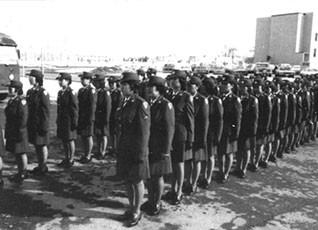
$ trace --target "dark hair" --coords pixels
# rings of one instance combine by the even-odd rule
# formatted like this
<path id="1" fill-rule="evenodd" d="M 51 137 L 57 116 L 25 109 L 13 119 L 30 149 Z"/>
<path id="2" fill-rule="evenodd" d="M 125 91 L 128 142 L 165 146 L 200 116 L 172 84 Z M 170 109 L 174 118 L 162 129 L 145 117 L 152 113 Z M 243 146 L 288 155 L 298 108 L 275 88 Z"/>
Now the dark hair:
<path id="1" fill-rule="evenodd" d="M 43 78 L 36 77 L 35 79 L 36 83 L 38 83 L 39 86 L 43 86 Z"/>
<path id="2" fill-rule="evenodd" d="M 186 90 L 187 84 L 186 78 L 182 78 L 180 77 L 178 78 L 181 86 L 181 90 Z"/>
<path id="3" fill-rule="evenodd" d="M 130 87 L 131 91 L 134 91 L 134 93 L 137 93 L 139 88 L 139 83 L 135 81 L 127 81 L 123 83 L 127 83 Z"/>
<path id="4" fill-rule="evenodd" d="M 156 85 L 158 86 L 155 86 L 157 90 L 158 90 L 161 95 L 164 95 L 166 92 L 166 87 L 161 85 Z"/>
<path id="5" fill-rule="evenodd" d="M 23 95 L 23 91 L 22 87 L 20 88 L 16 88 L 18 96 L 19 95 Z"/>

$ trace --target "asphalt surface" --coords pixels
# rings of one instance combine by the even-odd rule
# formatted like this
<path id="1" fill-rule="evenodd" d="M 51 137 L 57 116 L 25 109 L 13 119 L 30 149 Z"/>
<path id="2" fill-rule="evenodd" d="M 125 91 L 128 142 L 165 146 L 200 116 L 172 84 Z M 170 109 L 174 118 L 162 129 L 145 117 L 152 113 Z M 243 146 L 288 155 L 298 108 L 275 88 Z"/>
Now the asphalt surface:
<path id="1" fill-rule="evenodd" d="M 144 214 L 140 223 L 134 229 L 166 229 L 170 230 L 187 229 L 237 229 L 252 230 L 278 229 L 282 230 L 293 229 L 318 229 L 318 142 L 313 142 L 297 149 L 299 150 L 290 154 L 285 154 L 283 159 L 276 164 L 271 163 L 269 169 L 262 169 L 256 173 L 248 173 L 247 179 L 241 179 L 231 176 L 230 181 L 223 185 L 213 181 L 211 187 L 207 190 L 200 190 L 197 194 L 185 198 L 180 205 L 174 206 L 163 201 L 163 209 L 159 216 L 153 217 Z M 48 164 L 50 173 L 43 177 L 32 177 L 26 180 L 20 185 L 12 183 L 7 179 L 16 172 L 14 157 L 8 153 L 4 154 L 4 174 L 5 186 L 0 191 L 0 229 L 97 229 L 126 229 L 126 223 L 119 220 L 119 215 L 124 212 L 128 204 L 123 182 L 116 177 L 116 160 L 110 157 L 100 161 L 95 160 L 86 166 L 76 162 L 73 168 L 65 170 L 56 167 L 56 163 L 63 157 L 61 150 L 61 142 L 55 138 L 56 105 L 52 101 L 51 112 L 49 159 Z M 36 166 L 36 158 L 31 147 L 28 170 Z M 0 122 L 4 128 L 4 108 L 7 102 L 0 102 Z M 79 159 L 81 155 L 81 142 L 76 141 L 76 158 Z"/>

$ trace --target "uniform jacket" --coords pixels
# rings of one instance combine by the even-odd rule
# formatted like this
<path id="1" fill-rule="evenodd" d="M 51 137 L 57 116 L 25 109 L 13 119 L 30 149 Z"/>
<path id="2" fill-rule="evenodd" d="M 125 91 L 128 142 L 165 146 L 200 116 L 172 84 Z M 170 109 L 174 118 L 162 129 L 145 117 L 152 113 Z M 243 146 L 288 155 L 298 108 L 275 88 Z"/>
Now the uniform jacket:
<path id="1" fill-rule="evenodd" d="M 139 96 L 143 98 L 148 101 L 149 99 L 149 97 L 147 88 L 147 84 L 149 80 L 147 77 L 146 79 L 145 79 L 140 83 L 139 88 L 139 93 L 138 91 Z"/>
<path id="2" fill-rule="evenodd" d="M 259 112 L 258 121 L 257 136 L 263 136 L 267 134 L 268 134 L 270 125 L 272 108 L 271 99 L 269 96 L 263 93 L 258 96 L 257 96 L 259 104 Z"/>
<path id="3" fill-rule="evenodd" d="M 97 97 L 95 115 L 95 125 L 99 127 L 102 126 L 108 126 L 109 124 L 111 109 L 111 98 L 110 94 L 108 90 L 104 88 L 97 90 Z"/>
<path id="4" fill-rule="evenodd" d="M 195 122 L 194 127 L 194 143 L 199 146 L 197 147 L 202 147 L 202 148 L 206 145 L 209 121 L 209 106 L 208 99 L 201 95 L 201 94 L 197 93 L 193 98 L 194 110 L 194 118 Z"/>
<path id="5" fill-rule="evenodd" d="M 279 130 L 280 118 L 280 105 L 281 103 L 280 98 L 279 98 L 275 95 L 273 94 L 269 97 L 271 97 L 272 107 L 271 120 L 270 124 L 269 133 L 275 133 Z"/>
<path id="6" fill-rule="evenodd" d="M 285 129 L 286 128 L 288 112 L 288 99 L 287 95 L 280 91 L 276 95 L 280 100 L 281 101 L 280 114 L 280 119 L 279 130 Z"/>
<path id="7" fill-rule="evenodd" d="M 194 142 L 194 111 L 193 102 L 190 97 L 189 93 L 182 91 L 180 91 L 176 94 L 170 93 L 167 97 L 168 100 L 171 101 L 174 107 L 175 111 L 175 128 L 174 141 L 183 141 Z"/>
<path id="8" fill-rule="evenodd" d="M 158 155 L 163 154 L 170 154 L 173 136 L 174 136 L 175 126 L 175 118 L 174 109 L 172 103 L 170 102 L 161 95 L 152 105 L 150 102 L 151 108 L 151 124 L 149 144 L 149 150 L 150 154 L 154 154 Z"/>
<path id="9" fill-rule="evenodd" d="M 314 95 L 314 113 L 317 117 L 318 111 L 318 86 L 314 86 L 313 90 L 312 88 Z"/>
<path id="10" fill-rule="evenodd" d="M 208 138 L 210 138 L 206 141 L 209 143 L 211 142 L 215 145 L 219 143 L 221 139 L 223 128 L 223 113 L 224 113 L 223 109 L 222 100 L 219 98 L 215 96 L 211 96 L 208 98 L 209 104 L 209 121 Z"/>
<path id="11" fill-rule="evenodd" d="M 222 136 L 227 136 L 230 138 L 230 142 L 232 142 L 238 139 L 241 126 L 242 106 L 240 100 L 237 96 L 232 93 L 231 93 L 224 98 L 223 99 L 223 106 L 224 110 L 223 121 L 223 132 Z"/>
<path id="12" fill-rule="evenodd" d="M 75 96 L 75 92 L 69 87 L 68 86 L 65 90 L 61 90 L 58 92 L 57 105 L 57 118 L 56 122 L 58 126 L 68 128 L 72 131 L 73 131 L 77 128 L 78 116 L 78 108 L 77 97 Z"/>
<path id="13" fill-rule="evenodd" d="M 117 109 L 119 106 L 123 98 L 123 97 L 120 90 L 116 89 L 110 92 L 111 96 L 111 113 L 110 117 L 111 121 L 113 120 Z"/>
<path id="14" fill-rule="evenodd" d="M 78 129 L 80 130 L 88 125 L 92 125 L 94 123 L 95 119 L 96 102 L 97 98 L 96 93 L 96 89 L 94 88 L 90 85 L 88 85 L 88 86 L 80 88 L 78 94 L 78 105 L 79 109 L 78 124 Z"/>
<path id="15" fill-rule="evenodd" d="M 34 130 L 39 133 L 47 133 L 49 129 L 50 111 L 50 103 L 49 96 L 46 90 L 42 87 L 38 87 L 36 88 L 32 88 L 27 91 L 26 98 L 28 105 L 28 130 Z"/>
<path id="16" fill-rule="evenodd" d="M 240 134 L 239 136 L 243 138 L 248 138 L 256 136 L 257 129 L 258 125 L 258 120 L 259 112 L 258 99 L 252 95 L 248 95 L 244 97 L 241 97 L 242 111 L 241 125 Z"/>
<path id="17" fill-rule="evenodd" d="M 288 96 L 288 111 L 287 124 L 288 128 L 289 126 L 293 126 L 295 124 L 296 114 L 296 107 L 297 109 L 296 101 L 296 97 L 294 93 L 289 93 Z"/>
<path id="18" fill-rule="evenodd" d="M 296 111 L 295 124 L 300 124 L 302 121 L 302 96 L 301 91 L 300 91 L 296 93 Z"/>
<path id="19" fill-rule="evenodd" d="M 116 112 L 115 118 L 117 119 L 118 133 L 118 157 L 130 162 L 135 163 L 143 159 L 148 156 L 148 146 L 150 134 L 150 107 L 148 103 L 142 98 L 136 94 L 133 94 L 126 103 L 121 103 Z"/>
<path id="20" fill-rule="evenodd" d="M 302 121 L 307 121 L 309 119 L 310 111 L 310 95 L 308 91 L 305 91 L 303 90 L 299 92 L 302 98 Z"/>
<path id="21" fill-rule="evenodd" d="M 28 106 L 26 100 L 21 96 L 17 96 L 14 98 L 9 100 L 6 108 L 5 109 L 6 120 L 5 127 L 5 137 L 8 143 L 10 141 L 17 143 L 20 142 L 28 142 L 27 129 L 28 110 Z M 20 151 L 23 152 L 25 151 Z"/>

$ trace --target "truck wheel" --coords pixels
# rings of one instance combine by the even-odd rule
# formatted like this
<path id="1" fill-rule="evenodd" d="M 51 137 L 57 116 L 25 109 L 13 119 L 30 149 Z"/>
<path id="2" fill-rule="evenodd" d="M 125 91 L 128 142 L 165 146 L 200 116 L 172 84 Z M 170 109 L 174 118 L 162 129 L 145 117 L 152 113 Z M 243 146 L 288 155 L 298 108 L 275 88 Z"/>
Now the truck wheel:
<path id="1" fill-rule="evenodd" d="M 0 94 L 0 100 L 5 100 L 7 98 L 8 94 L 6 93 L 2 94 Z"/>

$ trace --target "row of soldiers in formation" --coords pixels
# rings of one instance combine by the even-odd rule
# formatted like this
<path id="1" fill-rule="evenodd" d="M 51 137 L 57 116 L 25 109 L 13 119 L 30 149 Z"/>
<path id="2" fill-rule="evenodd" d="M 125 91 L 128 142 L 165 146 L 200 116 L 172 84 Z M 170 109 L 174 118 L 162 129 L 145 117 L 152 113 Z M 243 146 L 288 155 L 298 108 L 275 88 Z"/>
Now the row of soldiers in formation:
<path id="1" fill-rule="evenodd" d="M 82 86 L 77 95 L 71 88 L 72 79 L 70 74 L 61 73 L 57 78 L 62 89 L 58 92 L 57 107 L 57 136 L 63 143 L 65 158 L 57 166 L 68 168 L 74 164 L 75 141 L 77 134 L 81 136 L 84 153 L 79 162 L 86 163 L 92 160 L 93 134 L 97 141 L 97 158 L 104 158 L 106 151 L 107 137 L 111 137 L 117 160 L 117 174 L 126 181 L 130 207 L 122 216 L 130 226 L 137 225 L 141 217 L 141 210 L 145 210 L 154 216 L 160 212 L 162 198 L 177 204 L 181 203 L 183 193 L 190 194 L 197 192 L 197 187 L 208 188 L 211 182 L 216 156 L 219 170 L 217 180 L 222 184 L 228 180 L 234 157 L 236 152 L 236 167 L 233 174 L 245 179 L 247 170 L 255 172 L 261 167 L 268 168 L 268 161 L 276 162 L 277 157 L 282 158 L 283 153 L 293 151 L 300 145 L 316 137 L 318 106 L 318 90 L 312 78 L 305 79 L 297 78 L 292 83 L 275 76 L 272 82 L 257 77 L 253 80 L 226 74 L 217 79 L 205 76 L 189 76 L 184 71 L 175 70 L 166 79 L 156 76 L 155 69 L 149 69 L 146 74 L 141 70 L 135 72 L 124 72 L 121 78 L 109 77 L 109 88 L 105 86 L 105 76 L 98 74 L 94 76 L 86 72 L 80 75 Z M 44 174 L 49 170 L 46 166 L 49 122 L 49 97 L 43 86 L 43 75 L 40 71 L 32 70 L 29 76 L 32 87 L 27 93 L 26 100 L 22 96 L 22 86 L 20 82 L 12 81 L 9 87 L 12 96 L 5 110 L 6 118 L 5 136 L 6 140 L 6 150 L 16 154 L 18 165 L 18 173 L 13 179 L 20 183 L 26 176 L 27 157 L 25 153 L 29 142 L 35 146 L 39 165 L 32 170 L 32 174 Z M 171 190 L 163 195 L 163 176 L 172 173 Z M 148 201 L 142 205 L 144 190 L 143 179 L 148 179 Z M 201 173 L 202 179 L 198 181 Z"/>

